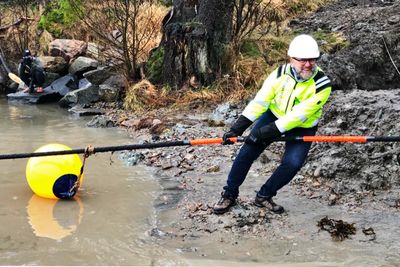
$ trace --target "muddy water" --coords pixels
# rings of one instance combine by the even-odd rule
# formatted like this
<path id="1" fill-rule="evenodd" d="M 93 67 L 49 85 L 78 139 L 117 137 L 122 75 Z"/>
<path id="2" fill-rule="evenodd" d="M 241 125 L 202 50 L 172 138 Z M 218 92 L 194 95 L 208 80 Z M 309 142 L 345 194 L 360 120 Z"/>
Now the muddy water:
<path id="1" fill-rule="evenodd" d="M 151 173 L 138 166 L 129 167 L 116 155 L 109 153 L 99 153 L 88 158 L 85 168 L 84 182 L 75 200 L 69 201 L 55 201 L 34 196 L 26 181 L 25 170 L 27 159 L 7 160 L 0 160 L 0 265 L 149 265 L 153 263 L 177 262 L 178 257 L 149 240 L 148 231 L 154 227 L 155 217 L 153 202 L 160 188 Z M 72 116 L 67 111 L 52 105 L 31 105 L 9 104 L 3 99 L 0 99 L 0 131 L 1 135 L 0 154 L 32 152 L 44 144 L 59 143 L 75 148 L 83 148 L 87 145 L 99 146 L 122 145 L 131 142 L 125 132 L 114 129 L 97 129 L 85 127 L 86 120 Z"/>

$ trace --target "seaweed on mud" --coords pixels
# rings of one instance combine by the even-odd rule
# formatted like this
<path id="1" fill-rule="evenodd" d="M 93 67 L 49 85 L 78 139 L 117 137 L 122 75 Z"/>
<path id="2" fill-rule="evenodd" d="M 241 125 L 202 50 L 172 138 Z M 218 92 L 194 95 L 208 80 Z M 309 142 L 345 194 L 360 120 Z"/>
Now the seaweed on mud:
<path id="1" fill-rule="evenodd" d="M 353 223 L 349 223 L 342 221 L 344 220 L 339 220 L 331 219 L 326 216 L 319 221 L 317 225 L 320 229 L 329 232 L 331 236 L 334 241 L 342 241 L 347 238 L 350 238 L 350 235 L 354 235 L 356 232 L 356 228 Z"/>

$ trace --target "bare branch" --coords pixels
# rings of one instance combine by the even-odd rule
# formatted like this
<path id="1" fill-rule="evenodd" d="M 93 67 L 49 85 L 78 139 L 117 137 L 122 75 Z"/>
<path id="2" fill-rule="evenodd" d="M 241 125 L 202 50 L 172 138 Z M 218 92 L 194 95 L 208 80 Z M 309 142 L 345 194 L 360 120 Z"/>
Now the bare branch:
<path id="1" fill-rule="evenodd" d="M 105 51 L 103 55 L 107 56 L 107 61 L 121 61 L 126 77 L 135 80 L 139 78 L 137 74 L 138 65 L 147 57 L 147 52 L 154 47 L 149 48 L 150 44 L 156 45 L 161 37 L 160 33 L 161 19 L 153 14 L 154 6 L 150 0 L 127 0 L 123 1 L 119 0 L 99 1 L 95 1 L 96 6 L 85 2 L 77 0 L 69 0 L 71 6 L 76 14 L 88 29 L 88 31 L 93 33 L 98 41 L 103 47 Z M 120 33 L 116 39 L 112 33 Z"/>

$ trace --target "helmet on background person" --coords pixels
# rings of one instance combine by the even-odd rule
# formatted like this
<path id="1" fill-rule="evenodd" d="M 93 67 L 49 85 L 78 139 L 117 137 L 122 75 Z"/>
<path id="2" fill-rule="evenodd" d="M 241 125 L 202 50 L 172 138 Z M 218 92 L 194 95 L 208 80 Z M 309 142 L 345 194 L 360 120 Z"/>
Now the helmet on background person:
<path id="1" fill-rule="evenodd" d="M 27 57 L 31 56 L 31 53 L 29 49 L 25 49 L 23 52 L 23 57 Z"/>
<path id="2" fill-rule="evenodd" d="M 23 64 L 30 66 L 32 63 L 33 62 L 33 58 L 29 49 L 25 49 L 23 52 L 23 57 L 22 55 L 21 63 L 25 63 Z"/>
<path id="3" fill-rule="evenodd" d="M 296 36 L 291 42 L 287 53 L 290 57 L 306 59 L 319 58 L 320 54 L 319 48 L 317 43 L 315 39 L 309 35 L 305 34 L 301 34 L 301 35 Z"/>

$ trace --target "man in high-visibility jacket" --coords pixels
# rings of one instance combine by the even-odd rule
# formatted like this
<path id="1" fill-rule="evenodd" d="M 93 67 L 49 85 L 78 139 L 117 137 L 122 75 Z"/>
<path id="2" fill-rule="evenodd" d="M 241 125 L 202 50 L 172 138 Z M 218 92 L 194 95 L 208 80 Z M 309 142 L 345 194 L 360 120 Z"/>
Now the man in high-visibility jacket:
<path id="1" fill-rule="evenodd" d="M 316 134 L 318 122 L 324 105 L 327 101 L 331 91 L 331 81 L 315 63 L 320 55 L 318 44 L 310 35 L 303 34 L 295 37 L 291 42 L 288 50 L 289 62 L 275 69 L 267 78 L 253 100 L 248 104 L 241 115 L 229 130 L 223 136 L 224 144 L 233 143 L 227 138 L 239 136 L 251 125 L 256 122 L 250 133 L 245 139 L 245 143 L 241 148 L 233 164 L 219 201 L 215 204 L 213 209 L 215 214 L 221 214 L 226 212 L 234 205 L 239 194 L 239 188 L 244 181 L 252 164 L 272 141 L 271 140 L 282 135 L 289 136 L 310 136 Z M 285 151 L 280 165 L 260 188 L 255 197 L 254 204 L 260 207 L 265 207 L 276 213 L 282 213 L 285 208 L 275 203 L 272 199 L 282 187 L 289 183 L 303 165 L 311 146 L 311 142 L 287 141 L 285 145 Z"/>

